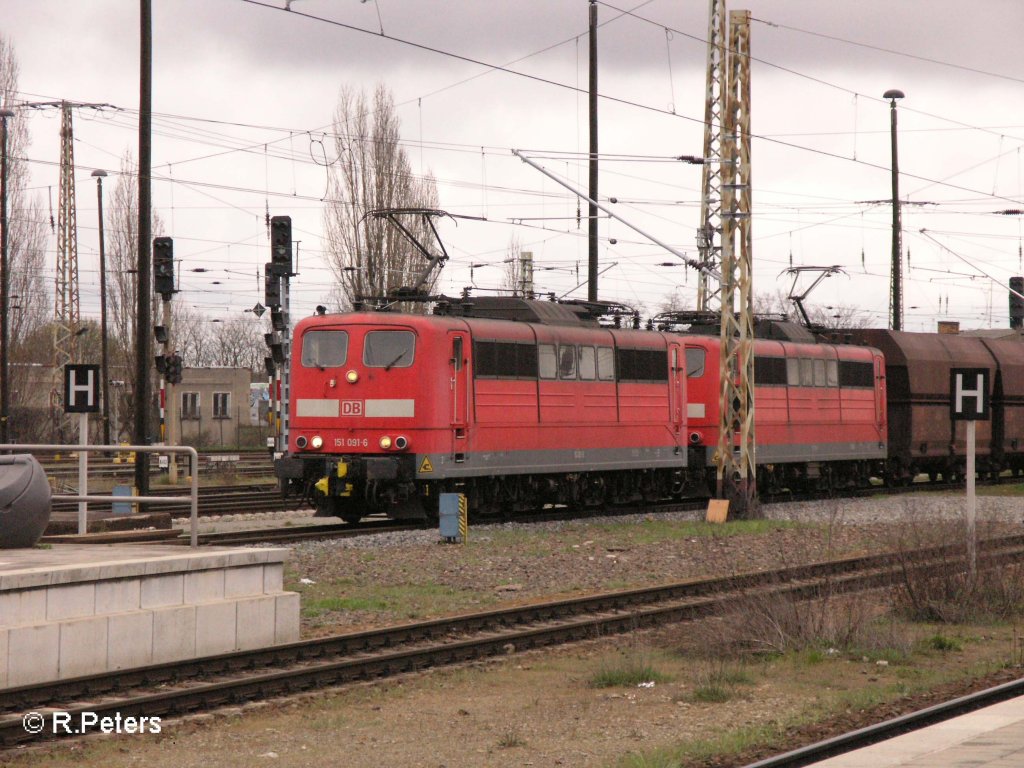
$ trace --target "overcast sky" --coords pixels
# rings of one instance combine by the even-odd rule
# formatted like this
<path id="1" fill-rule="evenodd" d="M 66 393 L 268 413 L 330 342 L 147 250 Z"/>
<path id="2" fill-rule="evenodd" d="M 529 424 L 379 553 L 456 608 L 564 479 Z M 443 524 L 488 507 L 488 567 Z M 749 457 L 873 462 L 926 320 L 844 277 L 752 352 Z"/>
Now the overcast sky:
<path id="1" fill-rule="evenodd" d="M 326 134 L 342 83 L 370 90 L 382 82 L 394 93 L 412 168 L 436 175 L 442 209 L 488 220 L 442 226 L 451 259 L 438 284 L 444 292 L 496 287 L 511 235 L 535 254 L 537 289 L 565 294 L 586 277 L 586 222 L 577 227 L 575 198 L 510 154 L 517 147 L 582 189 L 586 186 L 587 112 L 587 1 L 583 0 L 292 0 L 290 13 L 282 0 L 154 0 L 154 203 L 182 265 L 182 299 L 215 319 L 225 319 L 263 300 L 257 271 L 269 258 L 264 214 L 292 216 L 302 273 L 293 281 L 294 315 L 305 315 L 328 294 L 329 273 L 321 260 L 322 200 L 333 149 Z M 901 195 L 912 204 L 904 208 L 904 242 L 911 254 L 905 281 L 906 328 L 931 331 L 937 319 L 960 320 L 965 327 L 1006 326 L 1008 277 L 1021 274 L 1022 217 L 995 213 L 1024 207 L 1024 57 L 1016 40 L 1024 26 L 1024 3 L 1012 0 L 863 0 L 858 3 L 752 0 L 741 5 L 751 11 L 755 292 L 788 290 L 787 266 L 841 265 L 847 273 L 826 281 L 809 299 L 822 305 L 858 305 L 884 325 L 888 307 L 891 207 L 885 201 L 890 195 L 889 105 L 881 96 L 892 87 L 907 93 L 899 104 Z M 707 28 L 706 0 L 599 3 L 600 151 L 637 157 L 602 164 L 601 197 L 616 197 L 619 215 L 696 258 L 700 168 L 665 159 L 701 152 Z M 94 168 L 115 172 L 126 149 L 137 152 L 139 4 L 120 0 L 0 0 L 0 30 L 16 48 L 23 101 L 71 100 L 117 107 L 74 113 L 82 315 L 99 315 Z M 676 259 L 618 222 L 602 220 L 600 295 L 653 314 L 674 286 L 692 307 L 697 281 L 692 271 L 657 264 Z M 59 114 L 55 109 L 19 113 L 31 123 L 32 186 L 57 209 Z"/>

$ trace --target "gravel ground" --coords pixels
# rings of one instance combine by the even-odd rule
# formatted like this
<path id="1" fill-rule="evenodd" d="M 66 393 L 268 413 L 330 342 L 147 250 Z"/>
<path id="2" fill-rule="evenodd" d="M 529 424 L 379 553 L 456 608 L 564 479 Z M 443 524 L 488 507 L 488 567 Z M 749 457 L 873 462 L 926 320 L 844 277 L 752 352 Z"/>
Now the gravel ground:
<path id="1" fill-rule="evenodd" d="M 929 653 L 908 667 L 854 654 L 819 663 L 767 662 L 749 668 L 750 681 L 738 684 L 727 702 L 707 703 L 695 700 L 695 689 L 714 669 L 700 655 L 679 651 L 718 637 L 714 624 L 673 626 L 635 636 L 611 638 L 300 697 L 293 700 L 200 716 L 193 724 L 170 723 L 159 739 L 132 737 L 23 755 L 14 765 L 25 768 L 43 763 L 59 768 L 121 768 L 150 766 L 241 768 L 254 765 L 303 768 L 405 766 L 428 768 L 511 768 L 546 765 L 580 768 L 620 765 L 623 754 L 705 738 L 725 729 L 777 725 L 846 691 L 851 695 L 867 684 L 895 698 L 930 665 L 945 665 L 951 678 L 974 676 L 1002 663 L 1018 640 L 1016 628 L 964 629 L 963 650 L 941 658 Z M 768 523 L 748 526 L 696 527 L 693 514 L 644 515 L 534 524 L 474 525 L 468 546 L 438 545 L 436 531 L 407 531 L 295 544 L 289 568 L 290 587 L 303 593 L 305 637 L 582 592 L 696 578 L 890 548 L 905 538 L 908 544 L 949 540 L 965 507 L 962 495 L 923 494 L 909 497 L 779 505 L 767 508 Z M 609 660 L 652 652 L 656 665 L 673 673 L 668 681 L 638 687 L 592 688 L 587 680 Z M 812 740 L 902 711 L 897 706 L 844 708 L 790 738 Z M 978 498 L 979 531 L 1017 529 L 1024 518 L 1024 501 L 1020 496 Z M 907 701 L 905 707 L 920 707 L 963 692 L 960 684 Z M 746 753 L 741 758 L 701 761 L 700 766 L 741 765 L 764 753 Z M 316 615 L 308 609 L 328 597 L 354 601 Z M 258 518 L 281 524 L 281 516 Z"/>
<path id="2" fill-rule="evenodd" d="M 289 564 L 291 587 L 303 593 L 305 635 L 343 631 L 585 593 L 737 573 L 872 552 L 939 541 L 963 514 L 964 498 L 951 495 L 929 494 L 923 496 L 783 504 L 765 508 L 768 519 L 752 534 L 728 525 L 710 530 L 675 523 L 699 520 L 694 513 L 652 514 L 527 524 L 511 523 L 470 526 L 468 546 L 439 545 L 436 530 L 405 531 L 295 544 Z M 1019 497 L 978 497 L 979 533 L 994 525 L 1019 524 L 1024 518 L 1024 501 Z M 336 610 L 308 611 L 326 597 L 346 599 Z M 934 523 L 937 518 L 949 521 L 946 527 Z"/>

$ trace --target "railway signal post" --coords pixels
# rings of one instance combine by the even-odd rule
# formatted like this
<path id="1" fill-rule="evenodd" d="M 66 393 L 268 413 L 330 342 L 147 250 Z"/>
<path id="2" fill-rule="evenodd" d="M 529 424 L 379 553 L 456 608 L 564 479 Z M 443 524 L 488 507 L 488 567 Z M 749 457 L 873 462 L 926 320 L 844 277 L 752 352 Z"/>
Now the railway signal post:
<path id="1" fill-rule="evenodd" d="M 990 419 L 990 373 L 988 369 L 978 368 L 954 368 L 950 370 L 951 416 L 954 424 L 958 421 L 966 421 L 966 468 L 965 472 L 967 496 L 966 519 L 966 531 L 970 578 L 972 583 L 976 576 L 976 509 L 975 474 L 976 421 Z"/>
<path id="2" fill-rule="evenodd" d="M 88 414 L 100 412 L 100 366 L 83 364 L 65 364 L 63 376 L 63 398 L 65 414 L 79 413 L 79 444 L 86 447 L 89 443 L 88 434 Z M 84 496 L 88 495 L 87 479 L 88 475 L 87 452 L 83 450 L 78 453 L 79 473 L 79 495 Z M 87 534 L 87 501 L 79 501 L 78 535 Z"/>

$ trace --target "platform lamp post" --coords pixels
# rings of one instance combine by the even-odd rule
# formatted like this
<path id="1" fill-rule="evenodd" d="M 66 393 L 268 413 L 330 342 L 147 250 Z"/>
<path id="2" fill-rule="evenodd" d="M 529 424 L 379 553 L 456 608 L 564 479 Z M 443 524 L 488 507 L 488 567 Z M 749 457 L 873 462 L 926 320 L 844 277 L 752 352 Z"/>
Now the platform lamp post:
<path id="1" fill-rule="evenodd" d="M 8 256 L 9 230 L 7 212 L 8 153 L 7 148 L 7 119 L 14 116 L 14 112 L 8 108 L 1 108 L 0 113 L 0 443 L 10 443 L 9 426 L 9 348 L 8 303 L 10 283 L 9 279 Z"/>
<path id="2" fill-rule="evenodd" d="M 898 89 L 890 89 L 883 94 L 883 98 L 890 100 L 891 146 L 892 223 L 891 304 L 890 329 L 897 331 L 902 331 L 903 319 L 902 294 L 901 219 L 898 178 L 897 125 L 897 115 L 896 102 L 906 95 Z"/>
<path id="3" fill-rule="evenodd" d="M 98 223 L 101 317 L 101 390 L 103 435 L 102 440 L 104 445 L 111 445 L 110 430 L 108 352 L 107 319 L 106 280 L 103 206 L 102 180 L 108 175 L 101 169 L 96 169 L 91 174 L 97 182 Z"/>

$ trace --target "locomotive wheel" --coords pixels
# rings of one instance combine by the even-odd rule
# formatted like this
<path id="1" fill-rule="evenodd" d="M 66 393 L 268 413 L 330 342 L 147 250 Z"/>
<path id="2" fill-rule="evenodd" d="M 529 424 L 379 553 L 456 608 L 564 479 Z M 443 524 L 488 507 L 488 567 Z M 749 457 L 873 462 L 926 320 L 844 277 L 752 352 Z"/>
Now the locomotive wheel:
<path id="1" fill-rule="evenodd" d="M 353 499 L 349 498 L 333 497 L 327 500 L 330 516 L 339 517 L 345 522 L 351 524 L 357 524 L 363 518 L 363 513 L 357 506 Z"/>

